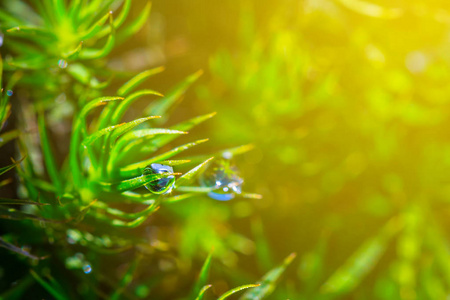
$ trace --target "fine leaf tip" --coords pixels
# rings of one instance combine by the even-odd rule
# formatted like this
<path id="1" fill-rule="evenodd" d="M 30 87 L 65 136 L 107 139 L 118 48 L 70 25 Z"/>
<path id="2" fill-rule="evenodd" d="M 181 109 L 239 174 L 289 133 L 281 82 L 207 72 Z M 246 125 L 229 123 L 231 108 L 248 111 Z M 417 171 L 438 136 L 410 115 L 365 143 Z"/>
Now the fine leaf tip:
<path id="1" fill-rule="evenodd" d="M 296 252 L 292 252 L 285 260 L 285 263 L 288 264 L 289 264 L 296 258 L 297 254 Z"/>

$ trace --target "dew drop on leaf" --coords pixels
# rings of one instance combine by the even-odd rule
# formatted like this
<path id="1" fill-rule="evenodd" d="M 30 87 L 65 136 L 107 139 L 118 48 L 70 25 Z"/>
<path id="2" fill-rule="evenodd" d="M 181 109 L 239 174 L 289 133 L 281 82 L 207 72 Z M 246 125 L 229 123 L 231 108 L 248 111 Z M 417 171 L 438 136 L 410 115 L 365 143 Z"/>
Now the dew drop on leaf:
<path id="1" fill-rule="evenodd" d="M 243 179 L 239 175 L 237 167 L 233 165 L 230 160 L 223 159 L 217 161 L 210 165 L 206 171 L 201 175 L 200 180 L 200 184 L 205 187 L 213 188 L 213 191 L 209 192 L 208 195 L 210 198 L 221 201 L 227 201 L 233 199 L 235 196 L 235 194 L 240 194 L 242 190 Z"/>
<path id="2" fill-rule="evenodd" d="M 7 96 L 12 96 L 13 95 L 13 91 L 11 90 L 9 90 L 6 92 Z"/>
<path id="3" fill-rule="evenodd" d="M 149 191 L 155 194 L 167 194 L 171 192 L 174 186 L 175 182 L 175 175 L 165 175 L 173 173 L 173 168 L 162 164 L 153 163 L 145 168 L 143 172 L 143 175 L 161 174 L 162 175 L 160 179 L 147 183 L 145 186 Z"/>
<path id="4" fill-rule="evenodd" d="M 82 268 L 84 273 L 87 274 L 91 273 L 92 269 L 91 265 L 87 263 L 85 263 Z"/>

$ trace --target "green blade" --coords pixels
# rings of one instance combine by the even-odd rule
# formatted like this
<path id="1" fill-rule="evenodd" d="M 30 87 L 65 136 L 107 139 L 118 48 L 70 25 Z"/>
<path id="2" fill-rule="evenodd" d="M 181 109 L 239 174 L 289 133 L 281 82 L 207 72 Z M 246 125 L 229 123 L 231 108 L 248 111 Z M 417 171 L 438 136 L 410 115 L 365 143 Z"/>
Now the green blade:
<path id="1" fill-rule="evenodd" d="M 114 124 L 120 122 L 121 119 L 125 113 L 125 112 L 133 102 L 140 98 L 140 97 L 148 95 L 154 95 L 162 97 L 163 95 L 158 92 L 151 90 L 146 89 L 148 90 L 141 90 L 134 93 L 126 97 L 118 106 L 114 111 L 111 117 L 110 124 Z"/>
<path id="2" fill-rule="evenodd" d="M 110 12 L 109 12 L 98 21 L 88 29 L 84 32 L 79 35 L 79 39 L 81 40 L 85 40 L 90 38 L 97 34 L 97 33 L 101 31 L 106 21 L 111 17 L 112 13 Z"/>
<path id="3" fill-rule="evenodd" d="M 15 162 L 12 164 L 5 167 L 1 167 L 0 170 L 0 175 L 1 175 L 12 169 L 18 165 L 24 160 L 26 156 L 23 157 L 23 158 L 16 162 Z"/>
<path id="4" fill-rule="evenodd" d="M 129 174 L 137 174 L 135 173 L 141 174 L 143 169 L 150 164 L 153 163 L 165 160 L 174 156 L 190 148 L 207 141 L 209 139 L 202 139 L 204 140 L 199 140 L 195 142 L 186 144 L 176 148 L 162 154 L 140 162 L 129 165 L 120 169 L 119 174 L 121 177 L 125 177 Z"/>
<path id="5" fill-rule="evenodd" d="M 125 0 L 125 1 L 119 14 L 114 20 L 113 24 L 115 29 L 118 29 L 123 23 L 126 19 L 126 18 L 129 13 L 131 5 L 131 0 Z M 103 28 L 97 35 L 96 38 L 100 38 L 110 33 L 111 29 L 110 27 L 105 27 L 107 28 Z"/>
<path id="6" fill-rule="evenodd" d="M 79 59 L 84 59 L 82 60 L 91 59 L 97 59 L 102 58 L 109 54 L 112 50 L 114 46 L 115 42 L 115 30 L 112 30 L 106 41 L 105 45 L 101 48 L 100 49 L 86 48 L 82 49 L 79 54 Z M 112 14 L 109 14 L 110 26 L 113 27 L 113 23 Z"/>
<path id="7" fill-rule="evenodd" d="M 202 300 L 203 298 L 204 293 L 211 287 L 213 286 L 211 285 L 206 285 L 205 286 L 204 285 L 198 294 L 198 296 L 194 299 L 197 300 Z"/>
<path id="8" fill-rule="evenodd" d="M 117 90 L 117 94 L 120 96 L 125 96 L 129 94 L 132 90 L 136 88 L 144 81 L 148 78 L 163 71 L 165 67 L 158 67 L 148 70 L 144 71 L 138 74 L 128 81 Z"/>
<path id="9" fill-rule="evenodd" d="M 129 24 L 124 28 L 121 29 L 118 34 L 118 38 L 119 42 L 121 42 L 128 38 L 128 37 L 133 36 L 136 32 L 140 30 L 147 20 L 150 14 L 151 8 L 151 2 L 147 2 L 146 6 L 144 8 L 140 14 Z"/>
<path id="10" fill-rule="evenodd" d="M 266 274 L 261 280 L 259 286 L 254 289 L 248 291 L 239 299 L 242 300 L 263 299 L 271 294 L 276 287 L 276 283 L 288 266 L 296 256 L 296 253 L 291 253 L 284 261 L 281 265 L 273 269 Z"/>
<path id="11" fill-rule="evenodd" d="M 247 285 L 243 285 L 230 290 L 221 295 L 217 300 L 223 300 L 227 298 L 233 294 L 234 294 L 245 289 L 257 287 L 260 285 L 258 284 L 249 284 Z"/>
<path id="12" fill-rule="evenodd" d="M 115 125 L 104 128 L 86 137 L 82 142 L 82 146 L 84 147 L 88 146 L 93 143 L 101 137 L 119 127 L 127 123 L 123 123 L 121 124 Z"/>
<path id="13" fill-rule="evenodd" d="M 54 297 L 58 300 L 65 300 L 70 299 L 70 298 L 63 294 L 54 287 L 47 282 L 41 277 L 33 270 L 30 270 L 31 275 L 32 275 L 37 282 Z"/>
<path id="14" fill-rule="evenodd" d="M 158 112 L 158 115 L 166 116 L 169 109 L 173 107 L 190 86 L 204 73 L 201 70 L 189 76 L 172 90 L 162 99 L 149 106 L 144 112 L 152 112 L 152 114 Z"/>
<path id="15" fill-rule="evenodd" d="M 183 135 L 188 133 L 186 132 L 161 128 L 151 128 L 147 129 L 135 130 L 130 132 L 124 135 L 118 139 L 116 147 L 115 146 L 113 154 L 119 161 L 121 157 L 126 156 L 134 155 L 140 148 L 144 144 L 150 140 L 155 138 L 155 136 L 159 136 L 161 135 L 165 136 L 178 135 Z"/>
<path id="16" fill-rule="evenodd" d="M 111 183 L 99 182 L 99 183 L 105 191 L 112 192 L 122 192 L 132 190 L 143 186 L 151 182 L 159 180 L 165 176 L 174 175 L 178 175 L 178 173 L 165 173 L 163 174 L 154 174 L 144 175 L 134 178 L 116 183 Z"/>
<path id="17" fill-rule="evenodd" d="M 55 161 L 53 151 L 52 153 L 50 142 L 47 134 L 45 121 L 43 113 L 38 113 L 38 127 L 41 140 L 42 148 L 44 159 L 45 164 L 50 178 L 57 191 L 58 195 L 62 194 L 63 190 L 63 183 L 61 180 L 62 177 L 59 173 L 58 168 Z"/>
<path id="18" fill-rule="evenodd" d="M 190 298 L 195 298 L 195 295 L 200 295 L 203 286 L 203 288 L 204 288 L 208 279 L 210 267 L 211 265 L 213 250 L 211 250 L 202 267 L 197 281 L 193 290 L 193 297 Z"/>
<path id="19" fill-rule="evenodd" d="M 14 199 L 4 198 L 0 197 L 0 205 L 35 205 L 39 206 L 46 205 L 50 205 L 47 203 L 43 203 L 26 200 L 18 199 Z"/>
<path id="20" fill-rule="evenodd" d="M 205 168 L 205 166 L 215 157 L 211 157 L 197 166 L 192 169 L 179 178 L 176 182 L 176 187 L 189 184 L 197 174 Z"/>

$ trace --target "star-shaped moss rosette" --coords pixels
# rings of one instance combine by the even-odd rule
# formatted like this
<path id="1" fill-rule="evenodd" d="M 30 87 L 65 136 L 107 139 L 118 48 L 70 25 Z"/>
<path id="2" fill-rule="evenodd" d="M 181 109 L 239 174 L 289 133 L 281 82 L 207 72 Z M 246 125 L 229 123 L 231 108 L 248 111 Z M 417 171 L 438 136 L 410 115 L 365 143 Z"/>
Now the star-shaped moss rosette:
<path id="1" fill-rule="evenodd" d="M 63 216 L 66 221 L 79 221 L 84 217 L 91 222 L 100 222 L 119 227 L 135 227 L 141 224 L 157 209 L 162 198 L 170 196 L 142 188 L 165 178 L 181 175 L 176 181 L 186 182 L 197 174 L 206 161 L 182 175 L 178 172 L 171 172 L 148 174 L 144 172 L 149 165 L 156 164 L 177 167 L 190 161 L 183 159 L 173 159 L 176 155 L 208 140 L 204 139 L 185 144 L 160 153 L 160 149 L 198 124 L 212 117 L 214 113 L 200 116 L 167 128 L 155 128 L 149 125 L 151 121 L 159 118 L 177 103 L 180 96 L 192 82 L 196 80 L 201 72 L 191 75 L 166 96 L 152 90 L 131 91 L 148 76 L 149 72 L 142 72 L 118 89 L 118 97 L 101 97 L 89 101 L 74 119 L 69 156 L 62 168 L 56 164 L 47 132 L 44 112 L 39 113 L 38 122 L 44 160 L 50 181 L 40 177 L 33 169 L 33 162 L 26 163 L 20 171 L 30 199 L 44 203 L 62 203 L 55 216 L 55 208 L 44 208 L 39 211 L 43 218 L 53 219 L 57 216 Z M 145 109 L 143 117 L 129 122 L 123 122 L 123 116 L 132 103 L 141 98 L 148 95 L 164 97 L 152 103 Z M 133 206 L 140 205 L 144 208 L 139 212 L 127 213 L 114 207 L 114 203 L 127 204 Z M 91 120 L 91 114 L 100 107 L 104 107 L 99 115 Z"/>
<path id="2" fill-rule="evenodd" d="M 99 91 L 107 86 L 112 79 L 111 72 L 106 71 L 104 58 L 108 56 L 116 45 L 131 37 L 142 27 L 149 17 L 151 6 L 149 1 L 137 17 L 127 20 L 131 7 L 131 0 L 108 1 L 78 0 L 68 2 L 63 0 L 50 1 L 50 0 L 28 2 L 22 1 L 7 1 L 1 5 L 5 8 L 0 11 L 0 29 L 3 39 L 3 47 L 8 54 L 5 60 L 5 70 L 25 70 L 22 85 L 40 89 L 33 90 L 33 101 L 43 103 L 52 102 L 61 92 L 81 108 L 89 98 L 101 95 Z M 103 83 L 100 78 L 107 78 Z M 69 91 L 65 88 L 69 86 Z"/>
<path id="3" fill-rule="evenodd" d="M 0 11 L 1 28 L 5 33 L 6 46 L 21 56 L 8 62 L 9 65 L 27 69 L 37 69 L 46 68 L 50 65 L 57 65 L 62 68 L 67 68 L 67 64 L 76 60 L 83 61 L 105 57 L 110 53 L 116 42 L 120 42 L 136 33 L 145 22 L 149 15 L 151 6 L 149 1 L 138 16 L 129 22 L 125 23 L 131 7 L 131 0 L 107 1 L 102 2 L 77 0 L 71 1 L 69 5 L 63 0 L 50 1 L 45 0 L 31 5 L 23 1 L 13 1 L 4 4 L 5 10 Z M 110 9 L 121 5 L 120 13 L 116 14 Z M 103 45 L 99 48 L 98 42 L 104 41 Z"/>

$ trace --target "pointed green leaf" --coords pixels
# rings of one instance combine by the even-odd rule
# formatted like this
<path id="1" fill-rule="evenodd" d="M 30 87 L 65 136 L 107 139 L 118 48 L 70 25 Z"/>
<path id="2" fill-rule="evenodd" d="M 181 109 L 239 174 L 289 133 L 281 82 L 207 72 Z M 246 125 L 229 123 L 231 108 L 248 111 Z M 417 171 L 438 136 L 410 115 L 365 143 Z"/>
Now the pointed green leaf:
<path id="1" fill-rule="evenodd" d="M 189 184 L 197 174 L 198 173 L 203 170 L 203 168 L 215 157 L 211 157 L 191 170 L 180 177 L 176 182 L 176 186 L 180 186 Z"/>
<path id="2" fill-rule="evenodd" d="M 143 144 L 139 141 L 130 144 L 123 150 L 130 150 L 135 147 L 136 147 L 137 152 L 135 153 L 139 158 L 143 157 L 147 157 L 147 153 L 154 152 L 166 145 L 178 137 L 177 135 L 163 135 L 154 138 L 150 141 L 145 141 L 145 144 Z M 202 116 L 196 117 L 187 121 L 180 123 L 170 127 L 169 129 L 178 130 L 182 130 L 184 131 L 189 130 L 196 125 L 210 118 L 216 114 L 215 113 L 207 114 Z M 197 160 L 194 162 L 200 162 L 207 158 L 207 156 L 202 156 L 202 159 Z M 121 158 L 124 156 L 122 154 Z"/>
<path id="3" fill-rule="evenodd" d="M 93 143 L 98 139 L 108 133 L 119 127 L 127 123 L 123 123 L 121 124 L 115 125 L 104 128 L 88 136 L 83 140 L 82 145 L 83 146 L 85 147 Z"/>
<path id="4" fill-rule="evenodd" d="M 78 56 L 81 51 L 83 47 L 83 41 L 81 41 L 76 48 L 62 55 L 67 59 L 74 59 L 78 58 Z"/>
<path id="5" fill-rule="evenodd" d="M 128 37 L 133 36 L 136 32 L 140 30 L 147 20 L 150 14 L 151 8 L 151 2 L 147 2 L 146 6 L 144 8 L 140 14 L 130 23 L 124 28 L 121 29 L 118 34 L 118 40 L 121 42 L 128 38 Z"/>
<path id="6" fill-rule="evenodd" d="M 158 92 L 151 90 L 145 89 L 147 90 L 141 90 L 134 93 L 126 97 L 118 106 L 114 111 L 111 117 L 110 123 L 113 124 L 120 122 L 121 119 L 130 105 L 135 101 L 141 97 L 144 96 L 149 95 L 164 96 Z"/>
<path id="7" fill-rule="evenodd" d="M 131 0 L 125 0 L 125 1 L 119 14 L 114 20 L 113 24 L 115 29 L 118 29 L 123 23 L 125 21 L 128 14 L 130 10 L 131 4 Z M 103 37 L 106 35 L 110 33 L 111 29 L 110 27 L 105 27 L 100 31 L 96 37 L 99 38 Z"/>
<path id="8" fill-rule="evenodd" d="M 23 158 L 16 162 L 15 162 L 12 164 L 5 167 L 1 167 L 0 170 L 0 175 L 1 175 L 12 169 L 18 165 L 24 160 L 26 156 L 23 157 Z"/>
<path id="9" fill-rule="evenodd" d="M 112 132 L 111 139 L 114 141 L 120 136 L 124 134 L 132 129 L 137 126 L 149 120 L 153 119 L 160 118 L 159 116 L 150 116 L 148 117 L 142 118 L 131 121 L 124 124 Z"/>
<path id="10" fill-rule="evenodd" d="M 204 293 L 213 285 L 206 285 L 204 286 L 203 286 L 198 295 L 195 299 L 196 300 L 202 300 L 203 298 Z"/>
<path id="11" fill-rule="evenodd" d="M 220 296 L 217 300 L 223 300 L 227 298 L 233 294 L 234 294 L 242 290 L 250 288 L 258 287 L 260 285 L 258 284 L 247 284 L 249 285 L 244 285 L 240 286 L 228 291 Z"/>
<path id="12" fill-rule="evenodd" d="M 114 192 L 115 191 L 122 192 L 135 189 L 143 186 L 153 181 L 157 181 L 166 176 L 173 175 L 177 175 L 180 173 L 166 173 L 162 174 L 154 174 L 144 175 L 134 178 L 126 180 L 116 183 L 108 183 L 100 182 L 100 184 L 106 191 L 110 191 Z"/>
<path id="13" fill-rule="evenodd" d="M 197 193 L 184 193 L 182 194 L 170 197 L 163 199 L 163 203 L 173 203 L 181 201 L 187 199 L 191 198 L 198 195 Z"/>
<path id="14" fill-rule="evenodd" d="M 201 70 L 189 76 L 172 90 L 163 98 L 153 104 L 149 105 L 145 111 L 146 112 L 152 112 L 152 114 L 157 112 L 162 116 L 166 115 L 170 108 L 172 108 L 191 85 L 203 74 L 203 70 Z"/>
<path id="15" fill-rule="evenodd" d="M 26 200 L 18 199 L 12 199 L 0 197 L 0 205 L 35 205 L 39 206 L 46 205 L 50 205 L 47 203 L 43 203 Z"/>
<path id="16" fill-rule="evenodd" d="M 117 94 L 120 96 L 125 96 L 129 94 L 132 90 L 136 88 L 144 81 L 148 78 L 163 71 L 165 67 L 158 67 L 148 70 L 144 71 L 138 74 L 128 81 L 117 90 Z"/>
<path id="17" fill-rule="evenodd" d="M 10 35 L 17 36 L 22 38 L 26 38 L 37 42 L 41 44 L 42 44 L 49 41 L 50 40 L 54 41 L 57 37 L 52 32 L 44 28 L 40 27 L 18 26 L 6 30 L 6 33 Z"/>
<path id="18" fill-rule="evenodd" d="M 167 160 L 158 162 L 157 163 L 170 166 L 176 166 L 188 163 L 191 161 L 189 160 Z"/>
<path id="19" fill-rule="evenodd" d="M 52 286 L 37 274 L 34 270 L 30 270 L 31 275 L 33 276 L 38 283 L 54 297 L 58 300 L 66 300 L 70 298 L 66 296 L 60 292 Z"/>
<path id="20" fill-rule="evenodd" d="M 44 158 L 44 162 L 47 169 L 48 174 L 54 185 L 56 189 L 58 194 L 62 194 L 63 185 L 54 157 L 55 157 L 52 151 L 49 139 L 47 134 L 45 121 L 43 113 L 38 113 L 38 127 L 41 140 L 42 149 Z"/>
<path id="21" fill-rule="evenodd" d="M 113 12 L 108 12 L 98 21 L 92 26 L 80 35 L 79 38 L 80 40 L 84 40 L 88 39 L 92 37 L 101 31 L 106 21 L 111 17 L 112 13 Z M 108 34 L 110 32 L 109 30 Z"/>
<path id="22" fill-rule="evenodd" d="M 157 135 L 178 135 L 187 134 L 187 132 L 180 131 L 161 128 L 150 128 L 148 129 L 134 130 L 122 136 L 117 142 L 117 144 L 114 150 L 119 153 L 116 153 L 119 157 L 125 155 L 129 155 L 133 153 L 133 148 L 138 147 L 143 143 L 153 138 Z"/>
<path id="23" fill-rule="evenodd" d="M 291 253 L 284 261 L 281 265 L 275 268 L 270 271 L 263 277 L 259 283 L 260 285 L 254 289 L 248 291 L 239 299 L 242 300 L 263 299 L 271 294 L 276 287 L 276 283 L 280 277 L 287 267 L 297 255 L 295 253 Z"/>
<path id="24" fill-rule="evenodd" d="M 165 160 L 174 156 L 177 154 L 182 152 L 190 148 L 199 144 L 207 141 L 208 139 L 200 140 L 195 142 L 186 144 L 171 150 L 162 154 L 140 162 L 132 164 L 120 169 L 119 174 L 122 177 L 126 177 L 130 174 L 137 174 L 135 173 L 141 174 L 144 168 L 150 164 L 156 162 Z"/>
<path id="25" fill-rule="evenodd" d="M 71 138 L 69 158 L 69 162 L 75 186 L 80 186 L 82 181 L 81 170 L 81 165 L 79 157 L 79 146 L 81 142 L 82 135 L 86 135 L 87 130 L 86 127 L 86 118 L 89 112 L 93 109 L 99 106 L 104 105 L 112 101 L 122 100 L 124 98 L 118 97 L 101 97 L 93 100 L 87 103 L 81 110 L 79 114 L 74 120 L 73 132 Z"/>
<path id="26" fill-rule="evenodd" d="M 194 288 L 193 293 L 194 297 L 196 296 L 194 295 L 198 295 L 202 292 L 201 291 L 202 286 L 204 288 L 208 279 L 210 267 L 212 259 L 213 250 L 211 250 L 202 267 L 197 281 Z"/>
<path id="27" fill-rule="evenodd" d="M 105 45 L 101 48 L 99 49 L 85 48 L 80 51 L 79 55 L 79 59 L 95 59 L 102 58 L 109 54 L 112 50 L 114 46 L 115 42 L 115 30 L 112 30 L 106 41 Z M 111 28 L 113 26 L 112 23 L 113 22 L 111 13 L 110 15 L 109 13 L 110 24 Z"/>

